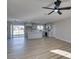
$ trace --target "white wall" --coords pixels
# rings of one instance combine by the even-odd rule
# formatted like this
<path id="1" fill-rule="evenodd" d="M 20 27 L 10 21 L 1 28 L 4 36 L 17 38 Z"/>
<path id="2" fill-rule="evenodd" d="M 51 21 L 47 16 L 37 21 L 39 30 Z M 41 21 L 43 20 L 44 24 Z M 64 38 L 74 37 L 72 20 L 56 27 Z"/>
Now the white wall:
<path id="1" fill-rule="evenodd" d="M 65 40 L 63 41 L 71 42 L 71 19 L 65 19 L 67 20 L 63 20 L 55 22 L 53 26 L 53 30 L 52 28 L 53 33 L 51 34 L 50 32 L 49 35 L 51 37 L 56 37 L 58 39 Z"/>

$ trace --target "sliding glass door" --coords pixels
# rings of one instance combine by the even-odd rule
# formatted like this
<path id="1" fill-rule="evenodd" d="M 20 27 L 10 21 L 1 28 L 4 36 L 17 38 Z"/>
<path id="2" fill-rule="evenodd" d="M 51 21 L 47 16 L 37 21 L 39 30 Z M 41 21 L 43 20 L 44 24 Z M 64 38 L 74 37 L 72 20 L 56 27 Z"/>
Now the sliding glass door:
<path id="1" fill-rule="evenodd" d="M 24 35 L 24 26 L 22 25 L 14 25 L 13 28 L 13 36 L 16 37 L 23 37 Z"/>
<path id="2" fill-rule="evenodd" d="M 24 25 L 11 25 L 11 34 L 12 38 L 19 38 L 24 37 Z"/>

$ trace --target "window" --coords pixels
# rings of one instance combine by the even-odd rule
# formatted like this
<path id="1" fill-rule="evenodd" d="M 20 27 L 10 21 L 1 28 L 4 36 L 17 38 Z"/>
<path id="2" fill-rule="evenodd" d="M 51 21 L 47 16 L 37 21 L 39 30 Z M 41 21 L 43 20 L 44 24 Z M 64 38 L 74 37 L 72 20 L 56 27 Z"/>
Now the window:
<path id="1" fill-rule="evenodd" d="M 37 25 L 37 30 L 43 30 L 44 28 L 44 26 L 42 25 Z"/>

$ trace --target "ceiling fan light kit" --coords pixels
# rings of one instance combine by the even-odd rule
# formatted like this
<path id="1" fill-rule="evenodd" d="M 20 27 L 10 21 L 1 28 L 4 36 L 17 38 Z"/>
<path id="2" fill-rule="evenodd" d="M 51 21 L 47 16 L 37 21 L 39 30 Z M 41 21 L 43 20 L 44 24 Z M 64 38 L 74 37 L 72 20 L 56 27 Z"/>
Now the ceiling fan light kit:
<path id="1" fill-rule="evenodd" d="M 54 12 L 58 12 L 58 10 L 54 10 Z"/>

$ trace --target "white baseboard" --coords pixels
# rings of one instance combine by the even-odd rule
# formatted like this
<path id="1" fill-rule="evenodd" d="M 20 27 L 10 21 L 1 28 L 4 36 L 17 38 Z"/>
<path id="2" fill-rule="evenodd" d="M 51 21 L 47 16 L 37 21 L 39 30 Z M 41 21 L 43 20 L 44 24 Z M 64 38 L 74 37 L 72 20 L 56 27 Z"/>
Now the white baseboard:
<path id="1" fill-rule="evenodd" d="M 69 41 L 65 40 L 61 38 L 53 37 L 49 37 L 52 38 L 58 39 L 64 41 L 68 43 L 72 43 Z"/>

